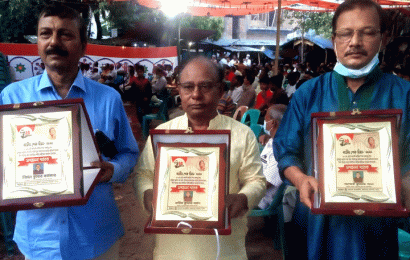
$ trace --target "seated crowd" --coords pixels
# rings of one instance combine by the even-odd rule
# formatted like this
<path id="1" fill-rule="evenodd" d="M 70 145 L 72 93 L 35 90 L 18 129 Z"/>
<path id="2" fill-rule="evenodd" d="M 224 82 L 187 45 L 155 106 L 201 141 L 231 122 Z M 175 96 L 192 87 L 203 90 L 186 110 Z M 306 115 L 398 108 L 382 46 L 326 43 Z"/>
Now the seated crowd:
<path id="1" fill-rule="evenodd" d="M 84 76 L 100 83 L 110 86 L 120 93 L 123 101 L 128 101 L 135 104 L 139 122 L 142 122 L 142 117 L 147 114 L 151 113 L 151 107 L 158 107 L 161 103 L 169 98 L 170 94 L 166 87 L 171 84 L 175 80 L 175 76 L 170 65 L 166 64 L 160 64 L 153 67 L 153 73 L 148 73 L 148 78 L 145 77 L 146 72 L 146 68 L 139 64 L 127 66 L 126 64 L 117 63 L 113 64 L 104 64 L 100 67 L 98 62 L 94 62 L 92 65 L 85 63 L 80 63 L 80 68 Z"/>

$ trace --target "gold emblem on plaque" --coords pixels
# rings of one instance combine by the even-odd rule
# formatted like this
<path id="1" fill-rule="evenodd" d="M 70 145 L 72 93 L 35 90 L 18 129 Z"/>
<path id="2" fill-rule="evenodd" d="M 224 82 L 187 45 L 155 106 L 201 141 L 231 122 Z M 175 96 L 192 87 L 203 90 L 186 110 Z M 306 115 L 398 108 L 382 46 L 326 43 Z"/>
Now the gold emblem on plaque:
<path id="1" fill-rule="evenodd" d="M 37 202 L 33 204 L 35 207 L 40 208 L 44 206 L 46 204 L 43 202 Z"/>
<path id="2" fill-rule="evenodd" d="M 44 102 L 40 101 L 36 102 L 35 103 L 34 101 L 33 106 L 39 106 L 44 105 Z"/>
<path id="3" fill-rule="evenodd" d="M 353 115 L 360 114 L 361 114 L 361 111 L 359 109 L 355 108 L 356 109 L 353 109 L 351 114 Z"/>
<path id="4" fill-rule="evenodd" d="M 353 210 L 353 211 L 355 214 L 360 216 L 364 214 L 366 212 L 363 210 L 359 209 L 357 210 Z"/>
<path id="5" fill-rule="evenodd" d="M 181 232 L 185 234 L 186 234 L 190 233 L 192 229 L 188 228 L 185 228 L 181 229 Z"/>

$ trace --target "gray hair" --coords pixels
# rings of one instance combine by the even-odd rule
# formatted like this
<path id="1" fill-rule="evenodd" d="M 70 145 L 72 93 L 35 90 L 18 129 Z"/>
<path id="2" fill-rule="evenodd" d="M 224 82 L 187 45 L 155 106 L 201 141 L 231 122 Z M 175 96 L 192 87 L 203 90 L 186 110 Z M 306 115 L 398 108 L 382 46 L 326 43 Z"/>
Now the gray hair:
<path id="1" fill-rule="evenodd" d="M 271 106 L 270 106 L 268 110 L 269 116 L 273 119 L 279 122 L 280 123 L 287 108 L 287 106 L 283 104 L 275 104 Z"/>

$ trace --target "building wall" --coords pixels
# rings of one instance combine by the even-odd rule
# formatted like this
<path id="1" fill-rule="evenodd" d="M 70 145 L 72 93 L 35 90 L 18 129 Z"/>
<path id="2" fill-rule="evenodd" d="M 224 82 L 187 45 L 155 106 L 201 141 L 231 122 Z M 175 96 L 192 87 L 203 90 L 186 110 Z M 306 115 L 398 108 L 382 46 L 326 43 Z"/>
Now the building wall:
<path id="1" fill-rule="evenodd" d="M 251 29 L 247 31 L 247 39 L 254 40 L 269 40 L 276 41 L 276 33 L 277 33 L 276 29 L 274 30 L 270 29 L 262 30 L 264 29 L 253 30 Z M 283 29 L 280 33 L 280 40 L 281 42 L 286 40 L 286 37 L 289 32 L 290 31 L 283 31 Z"/>
<path id="2" fill-rule="evenodd" d="M 240 17 L 239 34 L 239 39 L 258 40 L 276 40 L 277 19 L 275 11 L 270 13 L 261 14 L 255 15 L 248 15 Z M 289 20 L 285 19 L 282 11 L 281 20 L 281 30 L 284 30 L 281 33 L 281 40 L 286 40 L 286 36 L 295 26 L 290 24 Z M 232 39 L 232 17 L 224 17 L 224 31 L 221 38 L 228 39 Z"/>

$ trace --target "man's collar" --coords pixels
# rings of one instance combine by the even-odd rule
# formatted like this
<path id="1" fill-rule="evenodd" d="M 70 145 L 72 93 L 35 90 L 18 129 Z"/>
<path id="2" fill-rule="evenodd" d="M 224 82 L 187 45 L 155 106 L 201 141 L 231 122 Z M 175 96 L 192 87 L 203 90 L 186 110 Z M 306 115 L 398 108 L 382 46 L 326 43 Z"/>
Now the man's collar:
<path id="1" fill-rule="evenodd" d="M 37 91 L 41 91 L 42 89 L 49 88 L 49 87 L 54 89 L 55 91 L 55 88 L 49 77 L 46 69 L 42 75 L 41 76 L 40 83 L 36 88 Z M 79 70 L 75 79 L 71 86 L 70 91 L 73 86 L 74 86 L 82 90 L 82 91 L 86 92 L 85 84 L 84 83 L 84 78 L 81 72 L 81 70 Z"/>
<path id="2" fill-rule="evenodd" d="M 210 120 L 208 128 L 210 130 L 214 129 L 218 129 L 220 127 L 221 123 L 221 118 L 222 118 L 220 114 L 217 114 L 215 117 Z M 183 114 L 184 120 L 185 123 L 186 121 L 186 127 L 185 125 L 181 125 L 183 129 L 188 128 L 189 126 L 189 119 L 187 113 L 185 112 L 184 116 Z"/>

